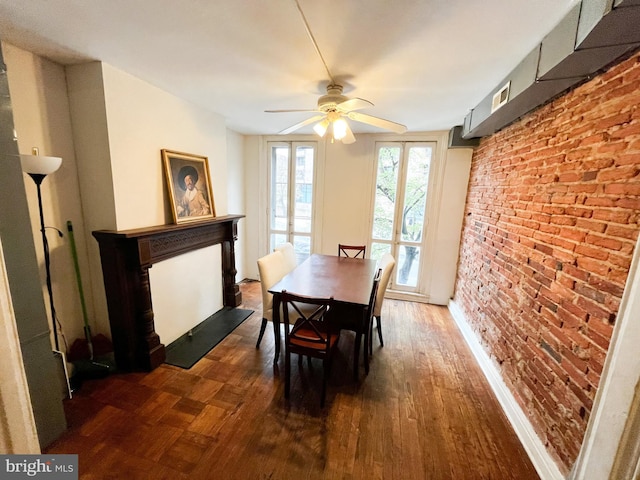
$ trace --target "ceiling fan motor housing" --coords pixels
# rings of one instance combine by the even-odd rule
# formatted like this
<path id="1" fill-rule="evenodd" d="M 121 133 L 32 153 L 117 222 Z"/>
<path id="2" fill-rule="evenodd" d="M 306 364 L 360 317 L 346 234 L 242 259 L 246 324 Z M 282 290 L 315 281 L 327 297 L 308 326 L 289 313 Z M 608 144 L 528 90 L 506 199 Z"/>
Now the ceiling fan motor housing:
<path id="1" fill-rule="evenodd" d="M 321 96 L 318 100 L 318 110 L 325 112 L 335 111 L 337 109 L 337 105 L 349 99 L 343 95 L 342 96 L 343 86 L 335 84 L 331 84 L 327 86 L 327 94 Z"/>

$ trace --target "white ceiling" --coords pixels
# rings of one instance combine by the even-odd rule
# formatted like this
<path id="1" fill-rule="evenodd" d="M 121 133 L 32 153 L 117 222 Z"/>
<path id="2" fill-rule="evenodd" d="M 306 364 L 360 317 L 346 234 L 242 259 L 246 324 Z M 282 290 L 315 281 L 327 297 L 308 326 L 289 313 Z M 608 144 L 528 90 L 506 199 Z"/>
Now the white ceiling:
<path id="1" fill-rule="evenodd" d="M 273 134 L 310 116 L 304 113 L 264 114 L 265 109 L 313 108 L 329 82 L 328 74 L 307 33 L 295 0 L 0 0 L 0 39 L 63 64 L 100 60 L 225 117 L 229 128 L 245 134 Z M 344 94 L 370 100 L 375 106 L 361 111 L 407 125 L 409 131 L 446 130 L 461 123 L 468 111 L 477 105 L 571 9 L 580 0 L 298 0 L 332 76 L 345 86 Z M 381 131 L 352 121 L 355 133 Z"/>

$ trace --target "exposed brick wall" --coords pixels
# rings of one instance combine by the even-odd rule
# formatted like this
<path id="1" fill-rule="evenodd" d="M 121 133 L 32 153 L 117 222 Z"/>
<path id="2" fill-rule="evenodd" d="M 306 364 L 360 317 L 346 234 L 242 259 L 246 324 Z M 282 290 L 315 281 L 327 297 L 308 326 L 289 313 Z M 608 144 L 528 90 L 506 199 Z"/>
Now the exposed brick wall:
<path id="1" fill-rule="evenodd" d="M 459 304 L 480 341 L 502 372 L 503 378 L 549 450 L 566 474 L 576 460 L 593 404 L 637 238 L 640 219 L 640 54 L 635 55 L 481 142 L 473 157 L 454 300 Z"/>

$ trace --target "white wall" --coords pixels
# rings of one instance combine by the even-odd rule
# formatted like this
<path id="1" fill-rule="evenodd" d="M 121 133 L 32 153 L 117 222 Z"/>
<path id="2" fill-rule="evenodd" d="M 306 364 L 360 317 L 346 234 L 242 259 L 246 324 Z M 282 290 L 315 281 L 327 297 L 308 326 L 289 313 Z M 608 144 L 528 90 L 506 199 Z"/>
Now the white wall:
<path id="1" fill-rule="evenodd" d="M 245 264 L 245 277 L 254 279 L 258 279 L 257 259 L 266 253 L 266 233 L 268 225 L 266 220 L 267 198 L 267 181 L 266 154 L 263 150 L 263 136 L 245 136 L 243 147 L 244 173 L 245 217 L 244 221 L 246 236 L 244 244 Z"/>
<path id="2" fill-rule="evenodd" d="M 79 153 L 78 161 L 84 170 L 81 185 L 85 213 L 90 230 L 103 229 L 121 230 L 173 223 L 161 156 L 161 148 L 208 156 L 216 212 L 219 216 L 228 214 L 227 131 L 222 117 L 176 97 L 129 74 L 104 63 L 75 65 L 68 69 L 70 96 L 74 121 L 84 125 L 91 122 L 93 129 L 74 136 Z M 169 343 L 179 332 L 184 333 L 222 307 L 222 279 L 220 271 L 219 249 L 213 247 L 191 255 L 185 255 L 169 260 L 169 264 L 153 266 L 149 271 L 156 328 L 163 343 Z M 95 241 L 90 252 L 94 271 L 99 273 L 94 279 L 94 296 L 99 300 L 96 316 L 103 330 L 108 330 L 108 315 L 100 271 L 98 246 Z M 94 185 L 95 179 L 110 170 L 113 203 L 108 195 L 108 202 L 102 201 L 104 190 Z M 103 215 L 105 204 L 112 208 L 113 214 Z M 93 117 L 103 109 L 105 118 Z M 87 95 L 102 90 L 103 94 Z M 108 146 L 103 145 L 106 135 Z"/>
<path id="3" fill-rule="evenodd" d="M 369 135 L 358 135 L 355 143 L 348 145 L 338 142 L 325 144 L 325 158 L 321 158 L 321 170 L 324 174 L 319 185 L 323 190 L 316 192 L 322 195 L 323 200 L 321 214 L 321 237 L 315 248 L 316 253 L 336 255 L 338 243 L 355 245 L 368 243 L 370 232 L 374 182 L 374 167 L 375 163 L 373 137 Z"/>
<path id="4" fill-rule="evenodd" d="M 446 149 L 446 156 L 442 180 L 441 193 L 437 207 L 437 218 L 434 223 L 437 234 L 434 241 L 433 270 L 436 274 L 435 281 L 431 281 L 429 287 L 429 302 L 434 304 L 447 305 L 453 293 L 457 269 L 459 249 L 465 204 L 473 150 L 464 148 Z"/>
<path id="5" fill-rule="evenodd" d="M 67 219 L 73 223 L 80 265 L 83 272 L 83 290 L 89 291 L 87 240 L 83 234 L 84 225 L 80 195 L 64 67 L 3 42 L 2 46 L 6 63 L 19 150 L 23 154 L 30 154 L 32 147 L 38 147 L 41 155 L 60 156 L 63 160 L 60 169 L 46 178 L 42 184 L 43 210 L 46 225 L 60 229 L 66 236 L 60 237 L 53 229 L 46 229 L 51 257 L 52 284 L 55 306 L 62 328 L 62 332 L 70 346 L 74 339 L 83 337 L 83 319 L 66 226 Z M 43 253 L 36 188 L 31 178 L 24 173 L 25 185 L 40 272 L 43 295 L 47 299 Z M 90 315 L 93 311 L 92 297 L 88 295 L 87 304 Z M 45 302 L 49 318 L 49 303 Z"/>
<path id="6" fill-rule="evenodd" d="M 244 150 L 244 136 L 227 129 L 227 170 L 228 196 L 228 208 L 229 214 L 245 214 L 246 209 L 245 204 L 245 192 L 244 185 L 245 173 Z M 245 220 L 238 221 L 238 239 L 235 244 L 236 262 L 236 271 L 237 269 L 236 281 L 238 282 L 246 278 L 245 269 L 245 240 L 247 233 Z"/>

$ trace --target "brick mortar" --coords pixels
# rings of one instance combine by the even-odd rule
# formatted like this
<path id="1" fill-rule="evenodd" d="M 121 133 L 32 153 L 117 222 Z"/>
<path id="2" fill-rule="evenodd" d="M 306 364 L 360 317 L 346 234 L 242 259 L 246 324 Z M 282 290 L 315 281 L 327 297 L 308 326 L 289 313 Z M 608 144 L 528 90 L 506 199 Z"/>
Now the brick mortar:
<path id="1" fill-rule="evenodd" d="M 482 344 L 503 374 L 504 379 L 552 455 L 568 473 L 579 452 L 609 344 L 638 233 L 640 215 L 640 57 L 638 53 L 600 75 L 534 111 L 494 135 L 483 139 L 474 153 L 461 242 L 459 267 L 454 296 Z"/>

